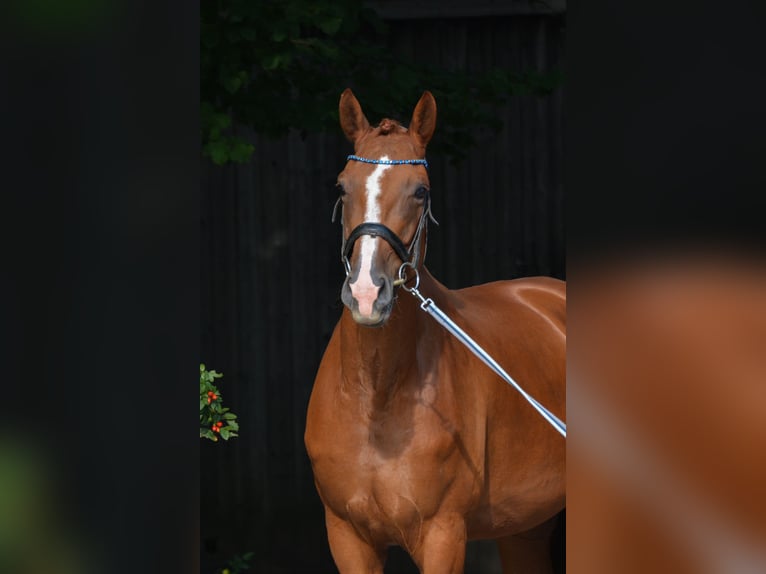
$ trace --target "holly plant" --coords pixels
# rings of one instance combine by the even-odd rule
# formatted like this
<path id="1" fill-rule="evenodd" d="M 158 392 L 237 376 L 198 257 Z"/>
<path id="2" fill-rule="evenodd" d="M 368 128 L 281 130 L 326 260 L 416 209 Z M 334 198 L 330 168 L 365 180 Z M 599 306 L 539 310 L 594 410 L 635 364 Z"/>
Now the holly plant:
<path id="1" fill-rule="evenodd" d="M 239 429 L 235 414 L 231 413 L 229 408 L 223 407 L 222 395 L 213 382 L 224 375 L 213 370 L 208 371 L 204 364 L 200 364 L 200 438 L 206 438 L 215 442 L 220 438 L 227 440 L 232 437 L 236 437 Z"/>

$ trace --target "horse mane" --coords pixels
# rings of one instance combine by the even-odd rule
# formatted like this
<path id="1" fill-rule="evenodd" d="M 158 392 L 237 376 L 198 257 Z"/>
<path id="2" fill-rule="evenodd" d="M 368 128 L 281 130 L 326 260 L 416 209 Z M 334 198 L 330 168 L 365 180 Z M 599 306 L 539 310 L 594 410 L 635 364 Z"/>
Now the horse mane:
<path id="1" fill-rule="evenodd" d="M 388 118 L 382 119 L 377 127 L 380 131 L 379 133 L 382 135 L 387 135 L 396 130 L 406 130 L 398 121 Z"/>

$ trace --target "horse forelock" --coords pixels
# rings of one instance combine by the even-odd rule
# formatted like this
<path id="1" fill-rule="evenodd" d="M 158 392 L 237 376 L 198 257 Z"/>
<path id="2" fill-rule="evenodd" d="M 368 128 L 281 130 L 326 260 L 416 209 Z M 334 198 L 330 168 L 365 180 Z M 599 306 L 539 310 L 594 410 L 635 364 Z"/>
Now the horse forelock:
<path id="1" fill-rule="evenodd" d="M 355 147 L 355 154 L 372 159 L 379 159 L 385 155 L 392 159 L 410 159 L 419 157 L 421 150 L 417 149 L 414 140 L 410 136 L 407 128 L 395 120 L 386 118 L 381 121 L 379 125 L 369 129 L 366 135 L 358 141 Z"/>
<path id="2" fill-rule="evenodd" d="M 380 135 L 387 135 L 391 133 L 396 131 L 401 132 L 405 132 L 406 130 L 398 121 L 387 118 L 382 119 L 377 127 Z"/>

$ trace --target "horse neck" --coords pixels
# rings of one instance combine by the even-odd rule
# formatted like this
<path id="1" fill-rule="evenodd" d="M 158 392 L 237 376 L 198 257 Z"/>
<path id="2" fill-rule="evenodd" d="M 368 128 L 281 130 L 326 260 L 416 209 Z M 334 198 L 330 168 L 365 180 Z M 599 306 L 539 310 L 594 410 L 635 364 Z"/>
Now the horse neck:
<path id="1" fill-rule="evenodd" d="M 353 319 L 348 309 L 344 309 L 341 321 L 341 358 L 344 381 L 365 392 L 377 394 L 386 394 L 405 384 L 411 371 L 416 365 L 419 341 L 431 331 L 433 320 L 427 317 L 420 307 L 419 301 L 409 293 L 401 290 L 394 304 L 395 306 L 386 324 L 381 327 L 367 327 L 358 325 Z M 423 268 L 421 272 L 421 290 L 429 294 L 440 287 Z"/>

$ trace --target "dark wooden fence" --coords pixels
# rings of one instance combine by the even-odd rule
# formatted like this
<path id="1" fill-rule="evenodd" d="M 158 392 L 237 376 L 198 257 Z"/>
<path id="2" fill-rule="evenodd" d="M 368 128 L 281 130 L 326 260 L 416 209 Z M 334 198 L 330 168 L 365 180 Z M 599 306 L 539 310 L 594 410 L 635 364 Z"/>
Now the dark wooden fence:
<path id="1" fill-rule="evenodd" d="M 297 133 L 275 142 L 254 138 L 256 151 L 251 165 L 220 168 L 205 165 L 202 186 L 202 361 L 225 374 L 220 385 L 226 403 L 240 416 L 241 436 L 227 443 L 202 443 L 201 531 L 203 543 L 203 573 L 237 552 L 255 551 L 253 573 L 335 572 L 326 542 L 322 511 L 303 444 L 305 414 L 315 372 L 341 308 L 338 296 L 344 272 L 339 260 L 340 227 L 330 223 L 335 178 L 352 149 L 338 132 L 301 138 Z M 540 274 L 565 278 L 562 167 L 562 89 L 547 97 L 519 96 L 497 112 L 505 127 L 500 134 L 478 133 L 480 143 L 463 163 L 453 167 L 443 158 L 429 156 L 434 212 L 442 225 L 430 227 L 427 267 L 447 286 L 455 288 L 493 280 Z M 563 65 L 563 16 L 530 14 L 474 18 L 401 20 L 392 25 L 392 49 L 406 58 L 475 71 L 493 68 L 546 71 Z M 487 543 L 470 544 L 466 572 L 498 572 L 494 548 Z M 390 557 L 387 572 L 416 572 L 398 550 Z M 413 107 L 420 94 L 412 93 Z"/>

